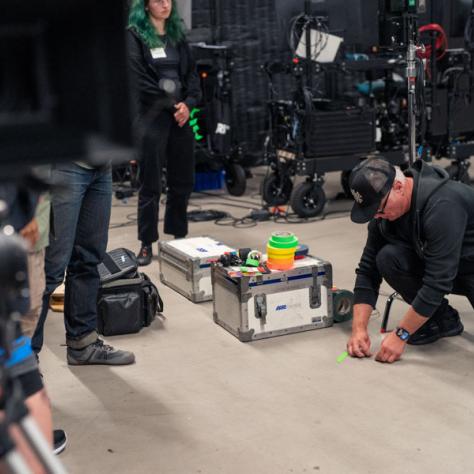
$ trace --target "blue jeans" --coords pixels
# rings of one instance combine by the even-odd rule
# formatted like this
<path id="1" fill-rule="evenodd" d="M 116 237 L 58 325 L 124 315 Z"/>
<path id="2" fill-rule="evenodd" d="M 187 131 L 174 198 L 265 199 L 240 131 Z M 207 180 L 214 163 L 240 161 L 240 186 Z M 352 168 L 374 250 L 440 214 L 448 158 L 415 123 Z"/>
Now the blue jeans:
<path id="1" fill-rule="evenodd" d="M 46 250 L 45 265 L 46 286 L 43 298 L 40 316 L 32 341 L 33 350 L 37 353 L 41 350 L 43 343 L 44 324 L 48 313 L 49 299 L 52 293 L 62 282 L 66 271 L 64 316 L 66 332 L 66 341 L 78 341 L 95 332 L 97 325 L 97 299 L 99 284 L 97 265 L 101 262 L 106 251 L 111 208 L 112 185 L 110 167 L 89 170 L 72 163 L 56 166 L 52 172 L 53 183 L 59 186 L 52 191 L 53 228 L 49 246 Z"/>

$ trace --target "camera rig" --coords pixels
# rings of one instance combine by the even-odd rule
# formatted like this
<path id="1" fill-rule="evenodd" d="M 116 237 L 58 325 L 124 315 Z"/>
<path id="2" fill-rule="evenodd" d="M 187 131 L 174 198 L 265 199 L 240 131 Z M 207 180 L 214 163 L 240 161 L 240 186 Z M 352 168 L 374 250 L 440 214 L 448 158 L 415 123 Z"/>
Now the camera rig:
<path id="1" fill-rule="evenodd" d="M 300 217 L 314 217 L 322 212 L 326 199 L 322 188 L 325 172 L 341 170 L 341 182 L 346 195 L 350 197 L 348 182 L 351 169 L 363 158 L 379 153 L 395 165 L 408 166 L 420 157 L 428 161 L 434 158 L 448 157 L 454 161 L 447 170 L 454 179 L 468 181 L 468 158 L 473 154 L 474 112 L 472 108 L 472 58 L 469 48 L 448 49 L 448 36 L 438 23 L 419 24 L 430 19 L 427 2 L 423 0 L 380 0 L 378 14 L 381 41 L 368 53 L 358 53 L 343 45 L 334 61 L 329 63 L 308 60 L 309 50 L 306 58 L 294 57 L 292 64 L 266 66 L 269 83 L 269 127 L 265 151 L 266 160 L 270 165 L 270 171 L 262 182 L 262 197 L 268 205 L 281 205 L 290 202 L 293 209 Z M 286 73 L 295 77 L 297 85 L 291 101 L 277 100 L 272 87 L 273 74 Z M 301 17 L 299 34 L 309 34 L 304 28 L 306 24 L 323 24 L 328 20 L 323 17 L 311 18 L 310 2 L 305 2 L 305 12 Z M 306 182 L 293 187 L 293 175 L 307 176 Z M 472 34 L 472 14 L 466 26 L 466 46 Z M 471 109 L 473 114 L 469 120 L 461 120 Z M 323 31 L 330 31 L 326 24 Z"/>
<path id="2" fill-rule="evenodd" d="M 22 474 L 31 472 L 22 455 L 16 448 L 15 442 L 10 435 L 10 427 L 13 423 L 18 426 L 22 434 L 47 474 L 65 474 L 66 471 L 51 449 L 33 418 L 29 414 L 19 379 L 11 374 L 10 361 L 13 353 L 15 357 L 31 343 L 25 337 L 18 339 L 16 329 L 20 315 L 14 310 L 19 297 L 27 286 L 27 257 L 26 246 L 20 237 L 14 235 L 11 226 L 6 226 L 2 228 L 1 224 L 8 211 L 6 205 L 0 200 L 0 260 L 2 264 L 0 268 L 0 409 L 5 413 L 0 422 L 0 459 L 3 460 L 13 474 Z"/>

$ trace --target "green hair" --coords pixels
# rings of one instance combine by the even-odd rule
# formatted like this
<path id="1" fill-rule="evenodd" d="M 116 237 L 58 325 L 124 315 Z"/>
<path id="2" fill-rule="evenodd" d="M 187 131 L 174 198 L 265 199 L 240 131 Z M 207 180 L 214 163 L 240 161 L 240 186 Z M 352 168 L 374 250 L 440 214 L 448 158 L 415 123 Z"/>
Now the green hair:
<path id="1" fill-rule="evenodd" d="M 145 8 L 148 4 L 149 0 L 133 0 L 129 11 L 128 28 L 134 30 L 143 40 L 148 47 L 153 48 L 163 46 L 163 44 L 150 20 Z M 170 16 L 165 23 L 165 31 L 171 43 L 175 45 L 181 41 L 185 37 L 183 23 L 178 11 L 176 0 L 172 0 L 172 8 Z"/>

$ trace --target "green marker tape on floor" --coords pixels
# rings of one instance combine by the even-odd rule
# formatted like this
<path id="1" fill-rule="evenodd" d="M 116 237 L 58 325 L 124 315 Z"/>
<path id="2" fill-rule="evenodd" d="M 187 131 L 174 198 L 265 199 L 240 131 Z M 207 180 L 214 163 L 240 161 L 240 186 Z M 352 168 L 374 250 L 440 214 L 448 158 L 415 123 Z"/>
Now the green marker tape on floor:
<path id="1" fill-rule="evenodd" d="M 348 352 L 346 351 L 342 353 L 337 359 L 337 363 L 342 363 L 348 356 Z"/>

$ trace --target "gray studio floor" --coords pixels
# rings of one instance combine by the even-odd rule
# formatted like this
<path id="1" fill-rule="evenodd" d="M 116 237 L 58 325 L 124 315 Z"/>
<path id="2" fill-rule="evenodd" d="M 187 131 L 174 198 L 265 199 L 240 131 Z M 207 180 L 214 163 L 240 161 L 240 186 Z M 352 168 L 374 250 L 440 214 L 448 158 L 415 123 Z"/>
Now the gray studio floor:
<path id="1" fill-rule="evenodd" d="M 136 352 L 137 364 L 125 368 L 68 367 L 65 361 L 64 333 L 61 313 L 50 313 L 46 329 L 46 346 L 40 358 L 52 402 L 56 426 L 66 429 L 71 442 L 61 458 L 70 473 L 254 474 L 305 473 L 347 474 L 474 473 L 474 316 L 466 299 L 454 296 L 451 301 L 460 312 L 467 331 L 461 336 L 419 348 L 408 348 L 402 361 L 390 366 L 367 360 L 346 359 L 341 365 L 335 361 L 344 350 L 351 323 L 343 323 L 334 327 L 243 344 L 212 321 L 212 303 L 194 304 L 159 283 L 165 306 L 164 318 L 138 334 L 107 339 L 111 344 Z M 272 230 L 290 229 L 309 245 L 312 253 L 332 262 L 335 286 L 352 289 L 354 272 L 365 238 L 365 226 L 352 225 L 347 212 L 333 213 L 320 222 L 298 225 L 260 223 L 256 228 L 238 229 L 206 223 L 191 224 L 190 236 L 211 235 L 232 246 L 262 249 Z M 125 246 L 137 251 L 136 228 L 132 226 L 111 228 L 109 248 Z M 135 201 L 124 204 L 114 200 L 112 224 L 122 224 L 135 215 Z M 240 217 L 247 210 L 222 207 L 214 197 L 193 196 L 192 205 L 227 210 Z M 375 313 L 370 325 L 374 348 L 380 343 L 380 316 Z M 325 188 L 330 198 L 339 193 L 338 174 L 330 174 Z M 257 203 L 258 176 L 249 183 L 250 190 L 243 199 Z M 401 301 L 393 305 L 391 326 L 402 316 L 405 306 Z M 349 200 L 332 203 L 329 210 L 349 211 Z M 159 271 L 156 260 L 145 270 L 157 283 Z M 386 297 L 379 298 L 378 310 L 382 313 Z M 391 291 L 384 285 L 384 296 Z"/>

